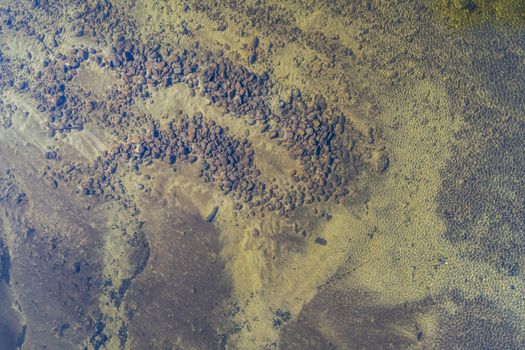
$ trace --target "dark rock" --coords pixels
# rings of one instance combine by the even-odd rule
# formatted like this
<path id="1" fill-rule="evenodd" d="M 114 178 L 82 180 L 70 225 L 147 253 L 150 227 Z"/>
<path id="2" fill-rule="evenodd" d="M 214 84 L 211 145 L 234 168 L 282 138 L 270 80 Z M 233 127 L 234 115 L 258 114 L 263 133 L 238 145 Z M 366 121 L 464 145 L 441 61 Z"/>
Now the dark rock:
<path id="1" fill-rule="evenodd" d="M 327 243 L 326 239 L 319 237 L 318 236 L 315 240 L 315 243 L 321 245 L 327 245 Z"/>
<path id="2" fill-rule="evenodd" d="M 389 165 L 389 159 L 387 155 L 383 154 L 384 155 L 381 155 L 377 164 L 377 170 L 379 173 L 383 173 L 384 172 L 388 169 Z"/>
<path id="3" fill-rule="evenodd" d="M 54 151 L 51 151 L 46 153 L 46 159 L 53 160 L 51 159 L 56 159 L 57 155 L 58 154 Z"/>
<path id="4" fill-rule="evenodd" d="M 252 52 L 249 57 L 248 60 L 248 64 L 251 65 L 255 64 L 257 60 L 257 56 L 256 52 Z"/>
<path id="5" fill-rule="evenodd" d="M 132 53 L 133 52 L 127 51 L 124 54 L 124 56 L 125 60 L 129 62 L 129 61 L 133 61 L 134 59 L 134 57 Z"/>
<path id="6" fill-rule="evenodd" d="M 477 7 L 476 3 L 472 0 L 453 0 L 452 2 L 454 7 L 461 10 L 466 10 L 470 12 L 474 11 Z"/>
<path id="7" fill-rule="evenodd" d="M 55 97 L 55 107 L 60 107 L 65 104 L 66 100 L 66 97 L 62 95 Z"/>
<path id="8" fill-rule="evenodd" d="M 251 49 L 254 50 L 258 48 L 259 44 L 259 39 L 256 35 L 256 37 L 254 37 L 251 43 Z"/>
<path id="9" fill-rule="evenodd" d="M 219 208 L 220 207 L 216 206 L 212 209 L 212 211 L 208 216 L 206 220 L 206 221 L 210 223 L 213 222 L 218 212 Z"/>

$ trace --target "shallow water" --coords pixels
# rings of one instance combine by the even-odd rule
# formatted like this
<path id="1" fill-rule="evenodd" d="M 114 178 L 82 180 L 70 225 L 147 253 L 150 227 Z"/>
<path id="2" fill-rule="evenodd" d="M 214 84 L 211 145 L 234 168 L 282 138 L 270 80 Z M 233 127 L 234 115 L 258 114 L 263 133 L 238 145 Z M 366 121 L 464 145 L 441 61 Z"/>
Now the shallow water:
<path id="1" fill-rule="evenodd" d="M 46 1 L 19 2 L 0 0 L 0 212 L 1 274 L 0 349 L 525 349 L 524 257 L 525 81 L 525 7 L 522 0 L 290 1 Z"/>

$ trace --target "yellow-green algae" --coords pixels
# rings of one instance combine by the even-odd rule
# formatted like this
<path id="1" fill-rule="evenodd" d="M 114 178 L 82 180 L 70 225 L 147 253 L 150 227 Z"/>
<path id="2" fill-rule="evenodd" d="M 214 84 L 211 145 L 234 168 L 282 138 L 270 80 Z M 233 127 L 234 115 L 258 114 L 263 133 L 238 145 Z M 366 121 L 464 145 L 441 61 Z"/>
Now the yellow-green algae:
<path id="1" fill-rule="evenodd" d="M 433 0 L 431 6 L 437 16 L 441 18 L 451 26 L 457 29 L 466 28 L 486 24 L 521 26 L 525 25 L 525 0 Z"/>

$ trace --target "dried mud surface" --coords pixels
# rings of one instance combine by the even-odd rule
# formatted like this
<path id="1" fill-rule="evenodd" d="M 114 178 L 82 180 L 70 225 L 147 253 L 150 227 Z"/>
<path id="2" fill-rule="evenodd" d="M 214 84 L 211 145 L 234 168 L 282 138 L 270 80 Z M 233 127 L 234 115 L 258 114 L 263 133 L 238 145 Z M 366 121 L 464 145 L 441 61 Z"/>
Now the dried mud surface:
<path id="1" fill-rule="evenodd" d="M 0 0 L 0 349 L 518 349 L 525 348 L 525 204 L 525 94 L 525 33 L 522 1 L 372 0 L 347 1 L 269 0 L 184 1 L 156 0 L 22 1 Z"/>

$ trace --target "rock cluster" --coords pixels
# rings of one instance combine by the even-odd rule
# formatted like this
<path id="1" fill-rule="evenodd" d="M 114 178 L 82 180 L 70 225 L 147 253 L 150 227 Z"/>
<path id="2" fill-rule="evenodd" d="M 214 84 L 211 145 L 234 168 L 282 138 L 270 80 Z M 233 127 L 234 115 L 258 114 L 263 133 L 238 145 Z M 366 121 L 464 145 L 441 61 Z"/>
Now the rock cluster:
<path id="1" fill-rule="evenodd" d="M 42 70 L 35 72 L 32 82 L 20 81 L 10 83 L 25 93 L 29 93 L 39 102 L 38 110 L 48 115 L 49 134 L 52 138 L 57 132 L 64 133 L 81 130 L 92 122 L 96 123 L 125 140 L 111 152 L 104 153 L 93 165 L 84 167 L 77 165 L 60 175 L 60 179 L 73 181 L 82 186 L 83 193 L 89 195 L 112 193 L 115 197 L 123 189 L 113 182 L 119 161 L 130 161 L 136 169 L 159 159 L 173 165 L 179 161 L 199 164 L 199 177 L 236 199 L 235 209 L 248 208 L 252 213 L 266 211 L 279 211 L 283 214 L 302 205 L 331 200 L 337 201 L 348 194 L 348 185 L 357 172 L 358 154 L 354 149 L 356 132 L 341 113 L 328 109 L 322 96 L 308 103 L 298 90 L 292 91 L 287 101 L 279 100 L 274 107 L 270 101 L 275 100 L 272 83 L 268 73 L 256 74 L 243 65 L 234 63 L 223 55 L 223 51 L 209 52 L 198 46 L 178 51 L 153 37 L 139 42 L 131 30 L 127 35 L 114 23 L 110 25 L 104 22 L 110 9 L 101 6 L 93 8 L 84 7 L 84 23 L 100 24 L 89 31 L 86 26 L 76 31 L 106 43 L 106 49 L 102 50 L 98 47 L 74 47 L 66 53 L 58 53 L 51 59 L 44 60 Z M 137 100 L 150 98 L 151 91 L 170 87 L 174 84 L 184 84 L 191 88 L 192 95 L 199 93 L 227 113 L 246 120 L 248 124 L 297 161 L 300 167 L 289 172 L 289 182 L 281 186 L 263 181 L 254 160 L 255 153 L 248 140 L 235 137 L 226 129 L 202 115 L 189 116 L 183 113 L 173 116 L 167 128 L 160 128 L 151 116 L 134 114 L 132 106 Z M 114 71 L 122 81 L 122 87 L 114 87 L 101 101 L 77 84 L 72 84 L 79 70 L 87 62 Z M 145 135 L 129 136 L 145 125 L 150 127 Z M 249 47 L 255 55 L 260 40 L 255 37 Z M 73 179 L 81 173 L 82 180 Z"/>

